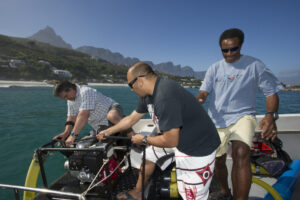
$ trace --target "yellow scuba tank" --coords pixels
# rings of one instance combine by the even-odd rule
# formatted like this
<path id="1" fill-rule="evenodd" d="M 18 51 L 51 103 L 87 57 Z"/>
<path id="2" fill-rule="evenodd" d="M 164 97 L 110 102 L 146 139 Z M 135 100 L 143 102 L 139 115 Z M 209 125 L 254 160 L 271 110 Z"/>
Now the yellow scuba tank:
<path id="1" fill-rule="evenodd" d="M 36 187 L 36 185 L 38 177 L 40 171 L 40 167 L 38 159 L 37 160 L 36 155 L 35 152 L 29 168 L 27 174 L 25 182 L 25 187 Z M 30 200 L 34 198 L 35 197 L 35 193 L 34 192 L 24 191 L 23 200 Z"/>

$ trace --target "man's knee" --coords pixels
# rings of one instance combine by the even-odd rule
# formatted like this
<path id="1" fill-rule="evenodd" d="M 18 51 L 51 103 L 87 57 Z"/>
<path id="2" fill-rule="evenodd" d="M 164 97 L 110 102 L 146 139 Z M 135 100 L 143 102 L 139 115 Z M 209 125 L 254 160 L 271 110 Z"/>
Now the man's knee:
<path id="1" fill-rule="evenodd" d="M 233 160 L 239 160 L 243 161 L 241 160 L 248 161 L 250 158 L 250 147 L 246 144 L 240 141 L 233 141 L 232 144 L 233 144 L 232 147 L 232 156 Z"/>
<path id="2" fill-rule="evenodd" d="M 122 118 L 117 110 L 111 110 L 107 113 L 107 117 L 108 121 L 109 121 L 114 124 L 117 124 Z"/>

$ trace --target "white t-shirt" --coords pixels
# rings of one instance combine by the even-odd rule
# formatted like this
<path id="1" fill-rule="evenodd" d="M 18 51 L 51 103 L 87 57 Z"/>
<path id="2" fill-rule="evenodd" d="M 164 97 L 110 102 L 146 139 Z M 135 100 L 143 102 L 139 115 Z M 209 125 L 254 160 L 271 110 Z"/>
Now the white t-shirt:
<path id="1" fill-rule="evenodd" d="M 256 111 L 256 94 L 258 89 L 267 97 L 277 93 L 282 87 L 279 81 L 269 69 L 258 59 L 245 55 L 243 55 L 240 59 L 233 63 L 227 63 L 224 59 L 210 66 L 206 73 L 205 78 L 201 86 L 200 90 L 207 91 L 210 95 L 210 103 L 208 111 L 209 114 L 217 128 L 225 128 L 234 123 L 244 115 L 255 115 Z"/>

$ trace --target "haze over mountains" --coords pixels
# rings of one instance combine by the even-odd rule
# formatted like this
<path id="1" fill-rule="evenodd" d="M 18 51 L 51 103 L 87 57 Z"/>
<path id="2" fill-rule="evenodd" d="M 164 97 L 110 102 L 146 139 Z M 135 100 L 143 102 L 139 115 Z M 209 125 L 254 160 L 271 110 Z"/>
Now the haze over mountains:
<path id="1" fill-rule="evenodd" d="M 136 62 L 141 61 L 137 58 L 125 57 L 120 53 L 116 52 L 116 53 L 112 52 L 108 49 L 100 48 L 89 46 L 84 46 L 74 49 L 92 56 L 96 59 L 102 59 L 112 63 L 122 64 L 123 65 L 130 66 Z M 190 66 L 181 67 L 181 65 L 175 65 L 170 61 L 162 63 L 155 64 L 151 61 L 144 61 L 154 68 L 153 69 L 164 73 L 171 74 L 179 76 L 189 76 L 194 77 L 198 79 L 203 79 L 206 71 L 200 71 L 196 72 Z M 27 38 L 29 39 L 36 40 L 41 42 L 48 43 L 54 46 L 65 48 L 72 49 L 72 46 L 64 41 L 60 36 L 56 34 L 53 28 L 47 26 L 47 27 L 39 31 L 33 35 Z"/>
<path id="2" fill-rule="evenodd" d="M 83 46 L 76 49 L 75 50 L 88 54 L 92 56 L 96 59 L 102 59 L 112 63 L 122 64 L 123 65 L 130 66 L 136 62 L 141 61 L 137 58 L 133 57 L 125 57 L 120 53 L 116 52 L 116 53 L 112 52 L 108 49 L 101 48 L 89 46 Z M 174 65 L 171 61 L 155 64 L 151 61 L 143 61 L 150 65 L 156 70 L 164 73 L 171 74 L 179 76 L 187 76 L 194 77 L 198 79 L 203 79 L 205 75 L 205 71 L 194 71 L 190 66 L 181 67 L 181 65 Z M 73 49 L 71 45 L 65 42 L 60 36 L 56 34 L 53 28 L 47 26 L 47 27 L 39 31 L 30 37 L 28 38 L 30 39 L 51 44 L 51 45 L 64 48 Z M 279 80 L 285 84 L 290 85 L 300 85 L 300 72 L 299 68 L 294 70 L 286 70 L 281 73 L 278 77 Z"/>

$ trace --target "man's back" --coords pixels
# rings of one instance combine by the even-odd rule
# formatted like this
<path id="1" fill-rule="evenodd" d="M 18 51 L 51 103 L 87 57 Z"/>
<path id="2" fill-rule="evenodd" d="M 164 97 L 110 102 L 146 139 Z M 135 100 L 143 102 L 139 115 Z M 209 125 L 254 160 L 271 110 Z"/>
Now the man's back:
<path id="1" fill-rule="evenodd" d="M 194 156 L 201 156 L 206 155 L 214 151 L 219 144 L 219 138 L 215 127 L 213 123 L 202 106 L 193 95 L 174 81 L 158 78 L 154 90 L 153 95 L 145 98 L 146 103 L 147 105 L 154 104 L 154 111 L 158 119 L 160 130 L 165 131 L 174 128 L 180 128 L 180 137 L 179 144 L 177 148 L 184 153 Z"/>
<path id="2" fill-rule="evenodd" d="M 103 125 L 108 125 L 108 122 L 106 118 L 106 114 L 108 110 L 112 104 L 116 103 L 115 101 L 110 98 L 103 95 L 103 94 L 92 88 L 84 86 L 77 86 L 77 92 L 75 101 L 68 101 L 68 116 L 77 116 L 80 110 L 90 110 L 90 114 L 89 116 L 88 123 L 96 130 L 98 129 L 100 124 Z"/>

